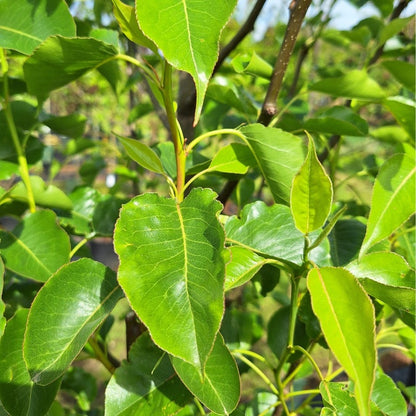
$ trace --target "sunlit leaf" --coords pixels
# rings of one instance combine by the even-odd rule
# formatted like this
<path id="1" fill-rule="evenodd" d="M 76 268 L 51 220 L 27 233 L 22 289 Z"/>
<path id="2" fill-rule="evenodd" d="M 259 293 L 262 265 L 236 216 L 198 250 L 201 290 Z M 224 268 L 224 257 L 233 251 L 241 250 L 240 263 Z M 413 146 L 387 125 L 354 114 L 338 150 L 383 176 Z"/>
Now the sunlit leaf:
<path id="1" fill-rule="evenodd" d="M 66 265 L 57 271 L 45 284 L 39 292 L 32 305 L 28 319 L 24 345 L 24 357 L 32 379 L 37 383 L 44 385 L 51 383 L 63 374 L 66 369 L 76 357 L 87 342 L 89 338 L 112 310 L 117 302 L 122 296 L 122 292 L 117 283 L 116 276 L 114 272 L 100 263 L 85 258 Z"/>
<path id="2" fill-rule="evenodd" d="M 344 368 L 350 379 L 354 381 L 356 400 L 362 416 L 370 415 L 370 398 L 375 375 L 376 361 L 375 338 L 375 322 L 374 309 L 370 299 L 353 275 L 346 270 L 339 268 L 314 268 L 308 273 L 307 284 L 310 291 L 313 311 L 318 318 L 327 343 L 338 360 Z"/>
<path id="3" fill-rule="evenodd" d="M 395 97 L 390 97 L 383 101 L 383 105 L 391 112 L 397 121 L 399 125 L 403 127 L 408 133 L 413 140 L 415 139 L 415 120 L 416 102 L 412 100 L 399 96 Z"/>
<path id="4" fill-rule="evenodd" d="M 409 156 L 402 154 L 397 154 L 386 161 L 380 169 L 374 185 L 371 208 L 367 224 L 366 234 L 360 251 L 360 255 L 364 254 L 373 245 L 389 236 L 392 233 L 411 215 L 415 212 L 415 188 L 416 168 L 414 162 Z"/>
<path id="5" fill-rule="evenodd" d="M 397 60 L 386 60 L 381 63 L 399 82 L 411 91 L 415 92 L 415 76 L 414 78 L 415 70 L 415 65 L 411 63 L 403 61 Z"/>
<path id="6" fill-rule="evenodd" d="M 239 143 L 232 143 L 223 147 L 222 147 L 212 160 L 209 169 L 214 170 L 219 172 L 241 174 L 245 174 L 250 166 L 256 163 L 250 150 L 247 146 Z"/>
<path id="7" fill-rule="evenodd" d="M 115 249 L 120 259 L 118 279 L 132 306 L 142 321 L 148 328 L 153 340 L 160 348 L 202 369 L 210 352 L 220 325 L 223 313 L 223 289 L 225 273 L 225 266 L 223 257 L 224 243 L 224 231 L 218 220 L 218 215 L 222 208 L 221 204 L 215 200 L 216 194 L 208 189 L 195 189 L 178 205 L 175 200 L 160 197 L 154 193 L 138 196 L 123 206 L 115 231 Z"/>
<path id="8" fill-rule="evenodd" d="M 218 57 L 218 44 L 221 32 L 236 4 L 236 0 L 213 0 L 209 2 L 202 2 L 198 0 L 160 0 L 156 2 L 152 0 L 141 0 L 136 3 L 136 14 L 139 26 L 146 36 L 150 38 L 162 52 L 167 61 L 175 68 L 190 73 L 194 80 L 196 86 L 197 96 L 194 125 L 198 122 L 207 86 Z"/>

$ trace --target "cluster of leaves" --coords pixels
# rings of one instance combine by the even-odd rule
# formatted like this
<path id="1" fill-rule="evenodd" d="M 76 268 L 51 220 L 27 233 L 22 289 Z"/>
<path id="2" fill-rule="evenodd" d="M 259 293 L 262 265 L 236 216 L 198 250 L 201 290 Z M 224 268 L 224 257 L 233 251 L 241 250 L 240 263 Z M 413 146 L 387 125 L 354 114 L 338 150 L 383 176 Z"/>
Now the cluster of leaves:
<path id="1" fill-rule="evenodd" d="M 0 131 L 0 213 L 5 220 L 13 217 L 14 226 L 0 229 L 0 291 L 0 415 L 105 414 L 109 416 L 221 414 L 246 415 L 406 415 L 408 388 L 400 389 L 378 364 L 379 350 L 395 347 L 414 360 L 415 292 L 414 250 L 415 177 L 414 68 L 414 43 L 403 34 L 411 19 L 398 17 L 408 2 L 377 1 L 381 16 L 363 20 L 349 32 L 327 28 L 330 12 L 318 7 L 318 13 L 305 21 L 304 37 L 297 34 L 311 1 L 294 1 L 274 70 L 267 61 L 269 52 L 233 53 L 232 60 L 220 67 L 226 57 L 218 46 L 221 34 L 236 5 L 236 0 L 141 0 L 132 5 L 114 0 L 112 12 L 97 0 L 94 10 L 97 23 L 110 12 L 120 29 L 99 28 L 74 19 L 64 0 L 0 0 L 1 94 Z M 56 91 L 95 69 L 106 80 L 121 103 L 139 80 L 153 100 L 150 107 L 143 101 L 131 110 L 131 120 L 143 117 L 153 108 L 168 129 L 169 140 L 147 143 L 146 139 L 115 134 L 119 145 L 85 139 L 86 118 L 76 113 L 61 115 L 46 113 L 45 106 Z M 124 298 L 139 319 L 132 324 L 141 333 L 128 343 L 128 359 L 121 363 L 109 350 L 112 312 Z M 112 374 L 106 382 L 104 409 L 94 408 L 95 379 L 72 365 L 79 357 L 94 357 Z M 363 59 L 351 69 L 335 60 L 318 66 L 308 63 L 307 55 L 318 44 L 345 53 L 355 48 Z M 85 245 L 99 237 L 111 237 L 120 263 L 116 272 L 92 258 Z M 191 87 L 181 94 L 190 96 L 193 127 L 185 126 L 180 98 L 174 103 L 177 69 L 191 77 Z M 107 157 L 120 159 L 117 172 L 121 180 L 108 193 L 93 184 Z M 86 160 L 79 172 L 84 184 L 73 187 L 52 180 L 71 160 L 82 155 Z M 67 139 L 63 162 L 47 157 L 50 150 L 45 130 Z M 245 374 L 256 375 L 260 388 L 241 400 Z M 317 364 L 316 354 L 327 349 L 337 360 L 335 368 L 330 357 L 327 371 Z M 275 299 L 268 322 L 263 323 L 259 310 L 265 298 Z M 357 195 L 372 187 L 371 201 L 352 198 L 344 188 L 347 184 Z M 279 88 L 293 49 L 298 61 L 285 75 L 292 83 Z M 77 401 L 70 410 L 56 396 L 68 392 Z M 363 160 L 357 149 L 369 145 L 376 150 Z M 310 389 L 306 382 L 314 372 L 320 381 Z M 344 372 L 348 382 L 333 381 Z M 313 407 L 313 400 L 320 395 L 323 402 Z M 216 191 L 233 188 L 231 196 Z M 42 176 L 44 167 L 49 166 L 49 177 Z M 134 73 L 126 80 L 127 66 Z M 265 4 L 258 0 L 253 11 Z M 222 202 L 236 212 L 225 211 Z"/>

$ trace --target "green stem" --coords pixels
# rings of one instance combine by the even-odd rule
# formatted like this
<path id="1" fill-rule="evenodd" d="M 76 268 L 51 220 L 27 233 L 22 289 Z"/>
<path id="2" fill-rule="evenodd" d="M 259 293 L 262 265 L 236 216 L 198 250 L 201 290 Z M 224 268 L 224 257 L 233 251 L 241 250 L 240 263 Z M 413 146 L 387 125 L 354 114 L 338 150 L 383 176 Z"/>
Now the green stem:
<path id="1" fill-rule="evenodd" d="M 104 366 L 111 374 L 115 374 L 114 373 L 116 369 L 112 363 L 110 361 L 105 353 L 100 347 L 96 339 L 95 339 L 93 335 L 89 340 L 88 342 L 92 349 L 93 349 L 95 356 Z"/>
<path id="2" fill-rule="evenodd" d="M 250 356 L 264 363 L 266 362 L 266 359 L 262 356 L 252 351 L 243 349 L 236 349 L 232 351 L 233 353 L 245 355 Z"/>
<path id="3" fill-rule="evenodd" d="M 6 53 L 3 48 L 0 48 L 1 62 L 3 77 L 3 82 L 4 96 L 3 107 L 6 119 L 13 143 L 17 154 L 19 166 L 20 174 L 27 191 L 28 202 L 30 211 L 32 213 L 36 211 L 36 206 L 32 188 L 31 186 L 30 179 L 29 170 L 25 154 L 20 142 L 10 105 L 9 97 L 8 74 L 8 63 L 6 57 Z"/>
<path id="4" fill-rule="evenodd" d="M 391 344 L 385 343 L 387 344 L 381 344 L 377 345 L 377 348 L 382 348 L 395 349 L 402 352 L 407 353 L 409 353 L 409 351 L 408 349 L 404 347 L 399 345 Z"/>
<path id="5" fill-rule="evenodd" d="M 77 243 L 71 251 L 69 256 L 70 260 L 76 253 L 80 248 L 88 242 L 88 240 L 89 239 L 85 238 L 78 243 Z"/>
<path id="6" fill-rule="evenodd" d="M 276 388 L 267 376 L 253 363 L 241 354 L 240 353 L 232 352 L 234 356 L 241 360 L 242 361 L 250 367 L 256 374 L 260 376 L 260 378 L 264 381 L 274 394 L 279 395 L 277 396 L 281 397 L 278 390 Z"/>
<path id="7" fill-rule="evenodd" d="M 301 352 L 306 356 L 314 368 L 318 375 L 321 381 L 325 379 L 324 378 L 321 371 L 320 371 L 319 367 L 309 352 L 300 346 L 297 345 L 293 347 L 293 349 Z"/>
<path id="8" fill-rule="evenodd" d="M 162 90 L 164 103 L 170 128 L 175 151 L 176 165 L 177 170 L 176 189 L 177 193 L 176 198 L 178 203 L 182 202 L 184 197 L 185 175 L 185 169 L 186 155 L 184 147 L 184 138 L 177 120 L 174 105 L 172 89 L 172 66 L 167 62 L 165 62 L 165 66 L 163 84 Z"/>

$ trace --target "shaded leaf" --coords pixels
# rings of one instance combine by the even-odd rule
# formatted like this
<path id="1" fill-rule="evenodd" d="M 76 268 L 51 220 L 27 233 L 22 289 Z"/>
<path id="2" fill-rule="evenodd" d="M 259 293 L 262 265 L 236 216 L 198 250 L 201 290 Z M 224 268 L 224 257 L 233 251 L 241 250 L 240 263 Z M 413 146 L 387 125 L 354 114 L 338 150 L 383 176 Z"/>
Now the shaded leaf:
<path id="1" fill-rule="evenodd" d="M 177 377 L 168 356 L 153 343 L 148 333 L 143 333 L 129 349 L 129 360 L 122 362 L 121 367 L 117 369 L 107 386 L 105 396 L 105 415 L 110 416 L 132 416 L 136 415 L 147 416 L 159 415 L 164 416 L 170 416 L 186 405 L 186 403 L 193 398 Z"/>
<path id="2" fill-rule="evenodd" d="M 325 412 L 320 414 L 335 416 L 360 416 L 353 394 L 348 389 L 347 383 L 338 383 L 322 381 L 320 384 L 320 390 L 322 397 L 328 408 L 325 407 Z"/>
<path id="3" fill-rule="evenodd" d="M 28 319 L 24 345 L 24 357 L 32 380 L 43 385 L 49 384 L 62 375 L 87 342 L 89 338 L 112 310 L 117 302 L 122 296 L 122 292 L 117 283 L 115 273 L 100 263 L 85 258 L 66 265 L 57 271 L 45 284 L 39 292 L 32 305 Z"/>
<path id="4" fill-rule="evenodd" d="M 66 38 L 59 36 L 52 36 L 45 40 L 25 62 L 23 66 L 25 77 L 28 87 L 28 91 L 42 100 L 46 99 L 50 92 L 67 84 L 77 79 L 87 72 L 100 66 L 116 56 L 118 52 L 114 46 L 92 38 Z"/>
<path id="5" fill-rule="evenodd" d="M 20 275 L 36 280 L 44 282 L 63 265 L 69 261 L 70 245 L 68 235 L 58 226 L 55 215 L 52 211 L 46 210 L 38 211 L 25 217 L 22 222 L 15 227 L 12 232 L 0 231 L 0 253 L 4 260 L 6 268 Z"/>
<path id="6" fill-rule="evenodd" d="M 395 97 L 390 97 L 383 101 L 383 105 L 391 112 L 397 121 L 399 125 L 403 127 L 408 133 L 412 139 L 415 139 L 415 120 L 416 102 L 412 100 L 399 96 Z"/>
<path id="7" fill-rule="evenodd" d="M 307 283 L 311 296 L 313 310 L 319 320 L 326 340 L 333 353 L 344 368 L 350 378 L 355 384 L 355 392 L 357 404 L 360 411 L 360 415 L 365 416 L 370 414 L 370 397 L 375 375 L 376 361 L 375 338 L 375 320 L 373 306 L 368 296 L 351 273 L 341 268 L 314 268 L 308 274 Z"/>
<path id="8" fill-rule="evenodd" d="M 214 412 L 221 414 L 228 415 L 234 410 L 238 403 L 240 396 L 240 379 L 236 363 L 228 349 L 225 345 L 222 336 L 219 334 L 210 353 L 203 373 L 196 367 L 176 357 L 171 357 L 172 363 L 177 373 L 183 382 L 192 393 L 207 407 Z"/>
<path id="9" fill-rule="evenodd" d="M 223 255 L 224 245 L 224 231 L 218 220 L 218 215 L 222 208 L 221 204 L 215 200 L 216 194 L 208 189 L 193 189 L 181 204 L 177 204 L 175 200 L 160 197 L 155 194 L 145 194 L 135 198 L 123 206 L 115 231 L 115 249 L 120 259 L 118 279 L 132 306 L 151 334 L 153 340 L 161 348 L 203 369 L 219 328 L 223 313 L 223 289 L 225 270 Z"/>
<path id="10" fill-rule="evenodd" d="M 399 82 L 411 91 L 415 92 L 415 79 L 414 75 L 415 73 L 415 65 L 404 61 L 394 60 L 386 60 L 381 63 Z"/>
<path id="11" fill-rule="evenodd" d="M 309 87 L 309 90 L 316 91 L 339 97 L 354 98 L 364 100 L 379 100 L 386 97 L 386 93 L 376 81 L 367 75 L 366 71 L 360 70 L 352 70 L 347 73 L 339 77 L 329 78 L 316 82 Z"/>
<path id="12" fill-rule="evenodd" d="M 256 163 L 248 146 L 238 143 L 230 143 L 219 150 L 212 160 L 208 170 L 210 170 L 227 173 L 244 174 L 246 173 L 249 167 Z"/>
<path id="13" fill-rule="evenodd" d="M 414 162 L 409 156 L 402 154 L 396 154 L 385 162 L 380 169 L 373 188 L 373 193 L 370 213 L 368 218 L 366 234 L 359 255 L 363 255 L 370 247 L 384 239 L 392 233 L 415 212 L 415 188 L 416 168 Z"/>
<path id="14" fill-rule="evenodd" d="M 298 137 L 279 129 L 264 126 L 260 124 L 252 124 L 239 129 L 244 135 L 262 173 L 271 191 L 275 202 L 289 204 L 291 187 L 294 176 L 299 170 L 305 159 L 305 147 L 302 140 Z"/>
<path id="15" fill-rule="evenodd" d="M 117 137 L 123 145 L 128 155 L 137 163 L 141 166 L 153 172 L 159 173 L 165 176 L 165 172 L 163 168 L 162 163 L 159 158 L 153 150 L 148 146 L 141 142 L 137 140 L 124 137 L 117 135 Z"/>
<path id="16" fill-rule="evenodd" d="M 85 130 L 86 123 L 87 119 L 84 115 L 74 113 L 66 116 L 50 116 L 45 120 L 43 120 L 43 124 L 49 127 L 53 132 L 73 138 L 78 138 L 82 136 Z"/>
<path id="17" fill-rule="evenodd" d="M 32 382 L 24 361 L 22 347 L 28 313 L 28 309 L 21 309 L 16 312 L 13 318 L 8 321 L 3 337 L 0 340 L 0 399 L 5 409 L 13 416 L 41 416 L 45 415 L 54 400 L 60 385 L 60 379 L 46 386 L 41 386 Z"/>
<path id="18" fill-rule="evenodd" d="M 152 0 L 142 0 L 136 3 L 136 16 L 140 27 L 144 34 L 152 40 L 162 52 L 167 61 L 175 68 L 189 73 L 195 81 L 197 96 L 194 124 L 198 123 L 207 86 L 218 57 L 218 44 L 221 32 L 236 4 L 236 0 L 213 0 L 208 3 L 197 0 L 160 0 L 156 3 Z"/>
<path id="19" fill-rule="evenodd" d="M 29 56 L 37 46 L 48 37 L 54 35 L 75 36 L 75 23 L 68 9 L 66 2 L 62 0 L 22 0 L 17 2 L 14 0 L 2 0 L 0 3 L 0 47 L 8 49 L 13 49 Z"/>
<path id="20" fill-rule="evenodd" d="M 307 235 L 311 232 L 316 230 L 324 224 L 329 214 L 331 207 L 333 194 L 331 181 L 317 157 L 313 139 L 309 136 L 309 147 L 306 159 L 300 170 L 293 179 L 291 194 L 290 206 L 296 227 L 304 234 Z"/>

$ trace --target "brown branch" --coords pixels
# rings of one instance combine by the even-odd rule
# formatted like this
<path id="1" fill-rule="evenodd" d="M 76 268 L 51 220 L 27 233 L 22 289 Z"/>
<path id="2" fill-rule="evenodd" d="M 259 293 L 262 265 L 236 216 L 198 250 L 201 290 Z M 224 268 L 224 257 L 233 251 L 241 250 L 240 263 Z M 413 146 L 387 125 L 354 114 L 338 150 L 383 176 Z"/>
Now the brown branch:
<path id="1" fill-rule="evenodd" d="M 277 100 L 290 58 L 293 52 L 300 29 L 307 11 L 311 3 L 311 0 L 294 0 L 290 5 L 291 12 L 281 48 L 280 48 L 269 87 L 258 121 L 260 123 L 267 126 L 277 112 Z"/>

